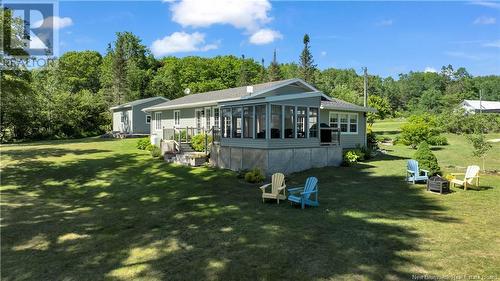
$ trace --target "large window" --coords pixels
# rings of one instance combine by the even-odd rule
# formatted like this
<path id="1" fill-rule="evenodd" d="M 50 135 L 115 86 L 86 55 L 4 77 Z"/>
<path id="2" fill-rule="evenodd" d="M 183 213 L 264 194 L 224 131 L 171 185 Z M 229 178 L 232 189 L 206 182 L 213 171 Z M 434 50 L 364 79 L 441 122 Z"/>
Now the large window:
<path id="1" fill-rule="evenodd" d="M 240 107 L 233 107 L 232 110 L 232 137 L 235 138 L 241 138 L 242 134 L 242 108 Z"/>
<path id="2" fill-rule="evenodd" d="M 231 108 L 223 108 L 222 111 L 222 127 L 223 125 L 222 132 L 222 137 L 226 138 L 230 138 L 231 134 Z"/>
<path id="3" fill-rule="evenodd" d="M 349 117 L 349 132 L 352 133 L 357 133 L 358 129 L 358 121 L 357 123 L 358 115 L 356 114 L 350 114 Z"/>
<path id="4" fill-rule="evenodd" d="M 210 130 L 211 128 L 211 108 L 205 108 L 205 124 L 206 122 L 205 126 L 206 130 Z"/>
<path id="5" fill-rule="evenodd" d="M 220 120 L 219 113 L 219 108 L 213 108 L 214 118 L 214 126 L 218 128 L 220 127 L 220 122 L 219 124 Z"/>
<path id="6" fill-rule="evenodd" d="M 203 119 L 204 113 L 203 109 L 196 109 L 195 111 L 196 123 L 196 127 L 197 129 L 201 129 L 203 126 Z"/>
<path id="7" fill-rule="evenodd" d="M 246 138 L 253 138 L 253 134 L 254 130 L 253 128 L 254 124 L 254 107 L 252 106 L 246 106 L 248 107 L 243 107 L 243 137 Z"/>
<path id="8" fill-rule="evenodd" d="M 333 128 L 338 128 L 338 118 L 339 114 L 334 112 L 330 112 L 329 115 L 329 126 Z"/>
<path id="9" fill-rule="evenodd" d="M 340 128 L 341 132 L 348 132 L 348 114 L 340 114 Z"/>
<path id="10" fill-rule="evenodd" d="M 271 138 L 281 138 L 282 128 L 281 130 L 282 124 L 282 106 L 278 105 L 271 105 L 271 113 L 270 118 L 271 116 L 270 124 Z"/>
<path id="11" fill-rule="evenodd" d="M 309 108 L 309 137 L 313 138 L 317 138 L 318 136 L 318 108 Z"/>
<path id="12" fill-rule="evenodd" d="M 266 106 L 264 105 L 258 105 L 256 106 L 255 107 L 255 116 L 256 114 L 255 126 L 256 138 L 260 138 L 261 139 L 266 138 Z"/>
<path id="13" fill-rule="evenodd" d="M 285 106 L 284 127 L 285 125 L 284 132 L 284 137 L 287 138 L 295 138 L 295 107 L 293 106 Z"/>
<path id="14" fill-rule="evenodd" d="M 154 117 L 154 126 L 156 130 L 160 130 L 162 129 L 161 124 L 161 116 L 162 116 L 161 112 L 155 112 Z"/>
<path id="15" fill-rule="evenodd" d="M 297 138 L 306 138 L 306 130 L 307 126 L 306 121 L 307 115 L 307 108 L 305 107 L 297 107 Z"/>
<path id="16" fill-rule="evenodd" d="M 335 128 L 339 128 L 342 133 L 350 134 L 354 134 L 358 133 L 358 114 L 356 113 L 344 113 L 330 112 L 329 115 L 329 123 L 330 127 Z"/>
<path id="17" fill-rule="evenodd" d="M 176 126 L 180 126 L 180 111 L 178 110 L 176 110 L 173 112 L 174 116 L 174 125 Z"/>

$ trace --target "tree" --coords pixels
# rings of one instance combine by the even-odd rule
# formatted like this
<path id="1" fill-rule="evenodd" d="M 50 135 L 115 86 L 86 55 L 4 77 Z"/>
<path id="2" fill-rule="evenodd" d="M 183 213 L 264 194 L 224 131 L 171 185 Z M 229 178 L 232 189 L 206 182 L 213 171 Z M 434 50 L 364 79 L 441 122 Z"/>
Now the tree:
<path id="1" fill-rule="evenodd" d="M 473 156 L 477 157 L 481 159 L 482 159 L 482 169 L 485 170 L 485 159 L 488 152 L 492 147 L 491 143 L 487 142 L 484 136 L 485 135 L 480 132 L 473 134 L 467 136 L 468 141 L 472 144 L 474 150 L 473 151 Z"/>
<path id="2" fill-rule="evenodd" d="M 246 60 L 244 55 L 242 55 L 240 67 L 240 71 L 238 79 L 238 86 L 245 86 L 249 84 L 249 79 L 246 66 Z"/>
<path id="3" fill-rule="evenodd" d="M 277 61 L 276 56 L 276 48 L 273 53 L 273 59 L 268 69 L 268 81 L 278 81 L 283 79 L 282 73 L 281 72 L 280 67 Z"/>
<path id="4" fill-rule="evenodd" d="M 304 47 L 301 53 L 300 58 L 300 77 L 305 81 L 309 83 L 314 84 L 314 79 L 316 68 L 310 48 L 309 43 L 310 43 L 310 39 L 308 34 L 304 34 L 303 41 Z"/>
<path id="5" fill-rule="evenodd" d="M 376 109 L 378 111 L 375 113 L 371 113 L 371 112 L 367 114 L 367 120 L 370 126 L 374 123 L 375 119 L 384 119 L 390 114 L 391 110 L 389 102 L 387 99 L 379 96 L 374 95 L 370 95 L 368 99 L 368 106 L 369 106 Z"/>
<path id="6" fill-rule="evenodd" d="M 421 169 L 428 170 L 430 175 L 433 175 L 440 174 L 440 168 L 436 157 L 432 152 L 427 142 L 423 141 L 423 142 L 419 144 L 418 148 L 414 155 L 415 160 L 417 160 Z"/>
<path id="7" fill-rule="evenodd" d="M 101 71 L 102 57 L 97 51 L 84 51 L 80 52 L 74 51 L 64 53 L 59 59 L 59 66 L 58 75 L 63 87 L 69 91 L 75 93 L 85 89 L 95 93 L 99 91 L 100 87 L 100 83 L 99 79 Z"/>

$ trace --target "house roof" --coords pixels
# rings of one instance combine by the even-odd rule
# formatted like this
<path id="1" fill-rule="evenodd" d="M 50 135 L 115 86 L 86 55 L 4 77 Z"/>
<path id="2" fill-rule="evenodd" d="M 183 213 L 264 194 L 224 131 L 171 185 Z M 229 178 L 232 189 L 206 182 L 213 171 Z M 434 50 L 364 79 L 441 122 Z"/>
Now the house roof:
<path id="1" fill-rule="evenodd" d="M 500 110 L 500 101 L 488 101 L 470 100 L 464 100 L 463 105 L 467 105 L 471 107 L 476 110 Z"/>
<path id="2" fill-rule="evenodd" d="M 270 82 L 247 86 L 219 90 L 187 95 L 167 102 L 146 108 L 144 111 L 150 111 L 180 107 L 201 105 L 206 104 L 212 104 L 226 101 L 237 100 L 247 96 L 248 97 L 257 96 L 261 93 L 275 89 L 281 86 L 292 85 L 290 84 L 299 83 L 307 87 L 311 88 L 311 91 L 318 91 L 316 89 L 300 79 L 294 78 L 290 79 Z M 248 87 L 253 87 L 253 93 L 249 94 L 247 90 Z"/>
<path id="3" fill-rule="evenodd" d="M 135 100 L 130 102 L 115 106 L 111 107 L 110 110 L 126 108 L 130 107 L 135 106 L 159 99 L 164 100 L 162 101 L 167 101 L 169 100 L 163 97 L 158 96 L 156 97 L 152 97 L 143 99 Z"/>
<path id="4" fill-rule="evenodd" d="M 321 101 L 321 108 L 329 109 L 342 110 L 350 111 L 367 112 L 377 112 L 377 110 L 373 108 L 369 107 L 365 107 L 353 104 L 336 98 L 331 98 L 330 97 L 331 101 Z"/>
<path id="5" fill-rule="evenodd" d="M 188 95 L 156 105 L 143 109 L 143 111 L 148 112 L 159 110 L 182 108 L 209 105 L 225 102 L 241 101 L 247 99 L 260 98 L 265 96 L 274 91 L 284 90 L 282 87 L 295 86 L 305 88 L 305 93 L 318 94 L 322 95 L 322 104 L 321 102 L 322 108 L 363 112 L 376 112 L 375 109 L 367 107 L 367 108 L 343 101 L 339 99 L 328 97 L 309 84 L 302 80 L 297 78 L 264 83 L 248 86 L 239 87 Z M 247 87 L 252 87 L 250 94 Z"/>

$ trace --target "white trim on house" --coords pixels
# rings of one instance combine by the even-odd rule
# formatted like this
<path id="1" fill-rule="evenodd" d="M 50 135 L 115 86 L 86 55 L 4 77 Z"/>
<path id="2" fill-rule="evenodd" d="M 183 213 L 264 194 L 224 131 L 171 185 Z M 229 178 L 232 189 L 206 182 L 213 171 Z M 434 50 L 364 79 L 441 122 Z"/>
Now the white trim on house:
<path id="1" fill-rule="evenodd" d="M 157 131 L 162 130 L 162 124 L 161 126 L 162 117 L 162 113 L 160 112 L 154 112 L 154 129 Z"/>
<path id="2" fill-rule="evenodd" d="M 328 124 L 331 128 L 332 127 L 332 123 L 331 118 L 332 120 L 332 115 L 337 115 L 337 123 L 336 121 L 337 127 L 342 135 L 354 135 L 359 134 L 359 118 L 358 113 L 333 111 L 329 111 L 328 118 Z M 356 118 L 356 130 L 355 132 L 351 132 L 351 116 L 355 116 Z M 342 114 L 347 115 L 347 123 L 341 123 L 341 119 L 340 115 Z M 347 125 L 347 131 L 342 133 L 341 129 L 341 124 L 348 124 Z"/>
<path id="3" fill-rule="evenodd" d="M 250 94 L 250 95 L 243 97 L 240 99 L 245 99 L 254 98 L 258 96 L 269 92 L 294 83 L 298 82 L 302 83 L 305 87 L 309 88 L 311 91 L 315 92 L 319 92 L 319 90 L 314 87 L 306 82 L 299 78 L 295 78 L 295 79 L 290 80 L 268 88 L 264 90 Z"/>

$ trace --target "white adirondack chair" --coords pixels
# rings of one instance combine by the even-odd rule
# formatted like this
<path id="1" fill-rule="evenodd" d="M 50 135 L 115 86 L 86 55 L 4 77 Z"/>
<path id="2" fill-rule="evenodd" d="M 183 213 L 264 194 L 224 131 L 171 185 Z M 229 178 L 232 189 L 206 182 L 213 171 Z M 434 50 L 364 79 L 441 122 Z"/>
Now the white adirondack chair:
<path id="1" fill-rule="evenodd" d="M 473 182 L 474 178 L 476 182 L 475 185 L 477 188 L 479 185 L 479 175 L 480 167 L 476 165 L 471 165 L 473 166 L 468 166 L 463 180 L 453 179 L 450 182 L 452 187 L 456 186 L 454 185 L 459 185 L 464 187 L 464 191 L 465 189 L 466 191 L 468 186 L 473 184 Z M 452 173 L 452 175 L 462 175 L 465 173 Z"/>
<path id="2" fill-rule="evenodd" d="M 278 204 L 280 200 L 285 200 L 286 198 L 286 189 L 285 191 L 286 186 L 284 180 L 285 176 L 281 173 L 276 173 L 272 175 L 272 179 L 270 184 L 267 184 L 260 187 L 262 191 L 262 201 L 264 202 L 266 198 L 271 199 L 276 199 Z M 267 192 L 266 189 L 271 186 L 271 192 Z"/>

